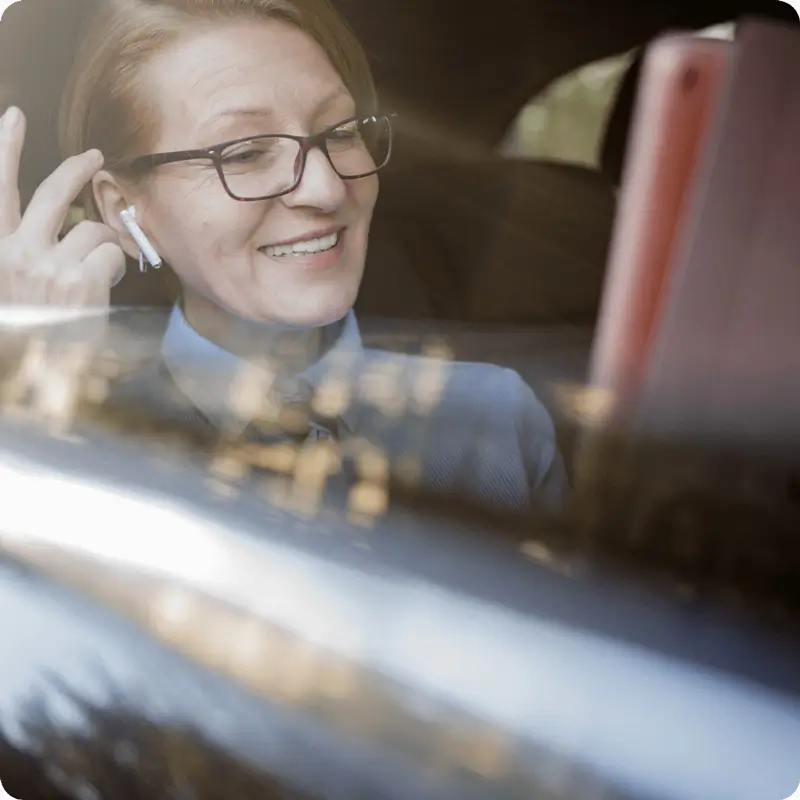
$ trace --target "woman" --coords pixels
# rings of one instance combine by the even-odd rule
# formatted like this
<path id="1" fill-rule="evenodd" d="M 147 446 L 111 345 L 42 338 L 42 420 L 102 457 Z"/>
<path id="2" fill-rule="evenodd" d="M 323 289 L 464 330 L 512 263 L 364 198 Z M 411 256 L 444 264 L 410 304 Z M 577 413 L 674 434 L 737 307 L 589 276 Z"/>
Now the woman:
<path id="1" fill-rule="evenodd" d="M 127 257 L 140 258 L 141 250 L 120 217 L 127 210 L 178 281 L 181 298 L 173 313 L 156 370 L 134 382 L 133 396 L 166 410 L 176 392 L 199 424 L 250 436 L 252 421 L 296 398 L 310 402 L 319 420 L 306 417 L 295 434 L 305 441 L 310 434 L 379 449 L 392 469 L 414 468 L 422 482 L 440 491 L 465 491 L 486 504 L 516 508 L 559 501 L 566 483 L 549 415 L 515 372 L 494 367 L 363 351 L 352 309 L 362 278 L 371 219 L 378 192 L 377 172 L 388 161 L 391 147 L 391 122 L 377 112 L 373 85 L 364 53 L 327 0 L 111 0 L 103 2 L 76 61 L 62 110 L 61 139 L 69 158 L 41 185 L 22 218 L 16 186 L 25 122 L 17 109 L 6 111 L 1 128 L 0 271 L 6 301 L 34 303 L 102 303 Z M 57 236 L 71 203 L 88 182 L 87 204 L 97 221 L 81 223 L 59 242 Z"/>

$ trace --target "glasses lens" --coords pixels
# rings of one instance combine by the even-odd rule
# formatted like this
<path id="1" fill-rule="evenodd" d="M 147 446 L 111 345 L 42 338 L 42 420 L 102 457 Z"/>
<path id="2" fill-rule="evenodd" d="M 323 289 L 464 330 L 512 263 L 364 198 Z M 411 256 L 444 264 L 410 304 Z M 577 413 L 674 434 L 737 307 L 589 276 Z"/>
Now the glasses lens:
<path id="1" fill-rule="evenodd" d="M 371 116 L 342 124 L 330 132 L 326 141 L 327 148 L 332 164 L 342 178 L 354 178 L 371 174 L 382 168 L 388 162 L 391 150 L 391 127 L 388 118 Z"/>
<path id="2" fill-rule="evenodd" d="M 301 146 L 297 141 L 279 136 L 258 137 L 237 143 L 226 148 L 221 155 L 222 170 L 229 190 L 233 195 L 243 199 L 253 199 L 281 193 L 292 187 L 296 179 L 296 174 L 301 158 Z"/>

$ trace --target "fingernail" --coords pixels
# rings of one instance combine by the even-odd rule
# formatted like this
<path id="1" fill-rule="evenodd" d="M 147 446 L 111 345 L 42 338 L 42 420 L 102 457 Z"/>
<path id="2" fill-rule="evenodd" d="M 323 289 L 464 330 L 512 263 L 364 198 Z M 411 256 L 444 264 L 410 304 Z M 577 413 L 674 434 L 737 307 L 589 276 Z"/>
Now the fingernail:
<path id="1" fill-rule="evenodd" d="M 100 166 L 103 163 L 104 159 L 102 152 L 98 149 L 93 149 L 88 152 L 91 154 L 92 161 Z"/>

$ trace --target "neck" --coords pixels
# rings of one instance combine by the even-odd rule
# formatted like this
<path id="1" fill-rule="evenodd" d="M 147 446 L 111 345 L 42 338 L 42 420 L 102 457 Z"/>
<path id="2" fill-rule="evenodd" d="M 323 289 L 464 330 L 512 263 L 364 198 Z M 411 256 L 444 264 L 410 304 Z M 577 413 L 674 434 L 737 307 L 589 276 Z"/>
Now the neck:
<path id="1" fill-rule="evenodd" d="M 182 312 L 189 325 L 200 335 L 241 359 L 260 362 L 269 361 L 285 373 L 301 372 L 319 359 L 338 338 L 344 325 L 344 320 L 320 327 L 302 327 L 276 323 L 265 323 L 244 319 L 225 310 L 206 298 L 186 292 L 181 301 Z"/>

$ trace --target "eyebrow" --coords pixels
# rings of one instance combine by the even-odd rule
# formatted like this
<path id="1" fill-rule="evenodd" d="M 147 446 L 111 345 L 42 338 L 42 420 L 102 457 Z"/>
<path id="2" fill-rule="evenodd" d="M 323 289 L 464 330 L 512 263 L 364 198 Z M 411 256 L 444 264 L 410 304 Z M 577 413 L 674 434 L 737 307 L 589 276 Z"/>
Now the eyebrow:
<path id="1" fill-rule="evenodd" d="M 349 90 L 343 86 L 338 86 L 326 95 L 323 98 L 317 105 L 315 110 L 317 114 L 325 111 L 338 100 L 351 97 Z"/>
<path id="2" fill-rule="evenodd" d="M 223 110 L 206 120 L 205 124 L 209 125 L 231 117 L 240 117 L 259 118 L 263 119 L 274 118 L 275 114 L 273 110 L 263 107 L 241 106 Z M 349 98 L 349 92 L 345 87 L 339 86 L 334 89 L 324 96 L 317 104 L 315 110 L 315 114 L 319 114 L 325 111 L 338 100 L 344 98 Z"/>

